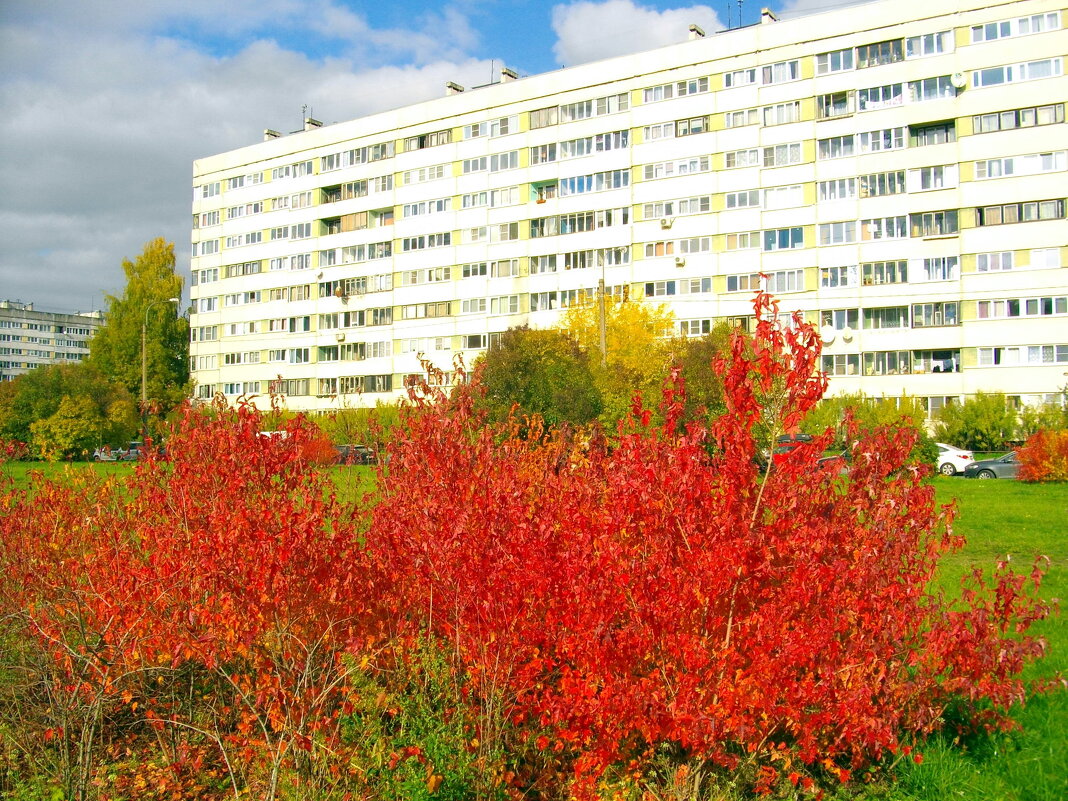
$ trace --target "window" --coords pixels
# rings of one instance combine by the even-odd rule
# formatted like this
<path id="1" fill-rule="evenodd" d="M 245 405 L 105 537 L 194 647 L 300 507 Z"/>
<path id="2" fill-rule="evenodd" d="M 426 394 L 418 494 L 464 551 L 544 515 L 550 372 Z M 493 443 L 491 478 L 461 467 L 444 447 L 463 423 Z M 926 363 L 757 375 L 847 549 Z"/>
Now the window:
<path id="1" fill-rule="evenodd" d="M 675 216 L 683 216 L 709 212 L 711 196 L 706 195 L 694 197 L 643 204 L 643 219 L 649 220 Z"/>
<path id="2" fill-rule="evenodd" d="M 800 143 L 790 143 L 763 148 L 763 167 L 775 167 L 801 163 L 802 154 Z"/>
<path id="3" fill-rule="evenodd" d="M 977 223 L 981 226 L 1007 224 L 1021 222 L 1060 219 L 1065 217 L 1065 203 L 1063 199 L 1019 203 L 982 207 L 977 210 Z"/>
<path id="4" fill-rule="evenodd" d="M 402 180 L 404 184 L 416 184 L 440 179 L 445 177 L 445 172 L 447 165 L 442 164 L 429 167 L 420 168 L 406 171 L 402 174 Z M 362 196 L 367 194 L 366 185 L 366 181 L 361 182 L 363 191 L 359 194 L 353 194 L 352 196 L 357 197 Z"/>
<path id="5" fill-rule="evenodd" d="M 863 329 L 900 329 L 909 327 L 909 310 L 907 306 L 897 306 L 894 307 L 867 308 L 863 310 Z"/>
<path id="6" fill-rule="evenodd" d="M 886 352 L 863 353 L 865 375 L 904 375 L 911 373 L 911 353 L 907 351 L 886 351 Z"/>
<path id="7" fill-rule="evenodd" d="M 905 146 L 904 127 L 896 127 L 866 132 L 858 133 L 858 149 L 860 153 L 880 152 L 903 148 Z"/>
<path id="8" fill-rule="evenodd" d="M 903 238 L 908 236 L 907 217 L 905 215 L 863 220 L 861 224 L 861 237 L 863 241 Z"/>
<path id="9" fill-rule="evenodd" d="M 770 126 L 790 123 L 799 121 L 801 116 L 800 101 L 792 101 L 763 107 L 763 125 Z"/>
<path id="10" fill-rule="evenodd" d="M 1066 151 L 1056 151 L 1055 152 L 1031 154 L 1027 155 L 980 161 L 975 162 L 975 176 L 976 180 L 1011 176 L 1016 175 L 1029 175 L 1047 172 L 1062 171 L 1066 169 Z"/>
<path id="11" fill-rule="evenodd" d="M 668 161 L 645 165 L 643 169 L 643 175 L 645 180 L 669 177 L 677 175 L 696 174 L 710 171 L 710 160 L 708 156 L 699 156 L 673 161 Z"/>
<path id="12" fill-rule="evenodd" d="M 856 221 L 848 221 L 844 222 L 820 224 L 818 227 L 819 245 L 826 246 L 850 243 L 856 242 Z"/>
<path id="13" fill-rule="evenodd" d="M 860 176 L 859 181 L 859 197 L 864 198 L 891 195 L 905 192 L 905 172 L 900 170 Z"/>
<path id="14" fill-rule="evenodd" d="M 955 121 L 949 121 L 915 126 L 909 126 L 909 143 L 910 147 L 924 146 L 956 142 Z"/>
<path id="15" fill-rule="evenodd" d="M 821 367 L 823 372 L 830 376 L 835 376 L 858 375 L 860 370 L 860 358 L 859 354 L 837 354 L 835 355 L 823 355 L 821 358 Z"/>
<path id="16" fill-rule="evenodd" d="M 828 201 L 852 199 L 856 197 L 856 178 L 844 178 L 827 181 L 821 181 L 818 185 L 818 195 L 820 201 Z"/>
<path id="17" fill-rule="evenodd" d="M 705 133 L 709 131 L 709 116 L 703 116 L 675 121 L 675 136 L 682 137 L 697 134 Z"/>
<path id="18" fill-rule="evenodd" d="M 903 102 L 903 84 L 897 83 L 858 90 L 858 111 L 869 111 L 898 106 Z"/>
<path id="19" fill-rule="evenodd" d="M 760 207 L 760 190 L 748 190 L 746 191 L 727 193 L 725 197 L 726 209 Z"/>
<path id="20" fill-rule="evenodd" d="M 727 292 L 759 291 L 762 287 L 761 277 L 759 273 L 751 273 L 753 274 L 733 275 L 727 275 Z"/>
<path id="21" fill-rule="evenodd" d="M 857 265 L 847 265 L 849 266 L 827 267 L 820 267 L 820 288 L 826 289 L 856 287 L 859 283 L 858 278 L 858 269 Z"/>
<path id="22" fill-rule="evenodd" d="M 706 318 L 704 319 L 699 319 L 683 320 L 679 321 L 679 332 L 681 337 L 696 337 L 705 335 L 711 332 L 712 323 L 711 319 Z"/>
<path id="23" fill-rule="evenodd" d="M 829 119 L 848 115 L 853 113 L 853 94 L 848 90 L 834 93 L 817 96 L 817 119 Z"/>
<path id="24" fill-rule="evenodd" d="M 461 301 L 461 314 L 468 314 L 485 313 L 486 309 L 486 298 L 472 298 L 470 299 L 465 299 Z"/>
<path id="25" fill-rule="evenodd" d="M 953 188 L 957 186 L 957 165 L 939 165 L 910 170 L 908 176 L 909 191 L 915 192 L 936 190 L 946 188 Z"/>
<path id="26" fill-rule="evenodd" d="M 899 261 L 885 261 L 865 263 L 861 265 L 863 285 L 875 285 L 901 283 L 907 283 L 908 278 L 907 261 L 901 260 Z"/>
<path id="27" fill-rule="evenodd" d="M 1027 364 L 1051 364 L 1055 363 L 1060 364 L 1068 363 L 1068 345 L 1059 344 L 1053 345 L 1027 346 Z"/>
<path id="28" fill-rule="evenodd" d="M 725 155 L 725 168 L 729 169 L 734 168 L 760 166 L 760 150 L 755 148 L 727 152 Z"/>
<path id="29" fill-rule="evenodd" d="M 787 82 L 796 80 L 800 77 L 799 60 L 793 60 L 775 63 L 761 67 L 762 83 L 765 85 Z"/>
<path id="30" fill-rule="evenodd" d="M 629 130 L 622 130 L 607 133 L 597 134 L 593 138 L 595 152 L 605 152 L 613 150 L 625 148 L 629 146 Z"/>
<path id="31" fill-rule="evenodd" d="M 908 85 L 910 102 L 920 102 L 945 98 L 950 98 L 956 96 L 956 88 L 952 85 L 950 76 L 940 76 L 909 82 Z"/>
<path id="32" fill-rule="evenodd" d="M 748 85 L 752 84 L 756 82 L 756 68 L 745 69 L 729 72 L 724 74 L 724 84 L 725 88 L 730 88 Z"/>
<path id="33" fill-rule="evenodd" d="M 441 233 L 409 237 L 402 239 L 402 251 L 407 252 L 417 250 L 446 246 L 451 245 L 451 231 Z"/>
<path id="34" fill-rule="evenodd" d="M 767 291 L 776 294 L 804 291 L 804 270 L 797 269 L 773 272 L 768 275 L 767 286 Z"/>
<path id="35" fill-rule="evenodd" d="M 800 248 L 804 247 L 802 226 L 788 228 L 767 230 L 763 232 L 763 251 L 771 251 Z"/>
<path id="36" fill-rule="evenodd" d="M 919 281 L 933 281 L 956 280 L 959 276 L 958 268 L 959 260 L 957 256 L 923 258 Z M 915 281 L 915 271 L 913 275 Z"/>
<path id="37" fill-rule="evenodd" d="M 959 304 L 955 302 L 941 302 L 937 303 L 930 303 L 914 304 L 912 308 L 912 328 L 950 326 L 956 326 L 959 320 L 958 311 Z"/>
<path id="38" fill-rule="evenodd" d="M 951 235 L 959 233 L 957 209 L 920 213 L 910 214 L 911 236 L 918 237 Z"/>
<path id="39" fill-rule="evenodd" d="M 994 113 L 973 116 L 973 129 L 975 133 L 981 133 L 1059 123 L 1064 123 L 1064 103 L 1030 107 Z"/>
<path id="40" fill-rule="evenodd" d="M 952 31 L 944 31 L 935 33 L 909 37 L 905 41 L 906 59 L 918 58 L 952 52 L 954 48 Z"/>
<path id="41" fill-rule="evenodd" d="M 735 128 L 758 124 L 760 120 L 759 109 L 753 108 L 724 113 L 724 126 L 727 128 Z"/>
<path id="42" fill-rule="evenodd" d="M 761 232 L 757 231 L 748 232 L 734 233 L 726 235 L 726 250 L 731 251 L 736 250 L 751 249 L 760 247 L 761 241 Z"/>
<path id="43" fill-rule="evenodd" d="M 557 258 L 556 254 L 543 255 L 531 257 L 530 262 L 530 275 L 556 272 L 557 268 Z"/>
<path id="44" fill-rule="evenodd" d="M 516 132 L 518 128 L 518 115 L 513 115 L 484 122 L 472 124 L 464 127 L 464 139 L 486 136 L 494 137 Z"/>
<path id="45" fill-rule="evenodd" d="M 976 255 L 976 266 L 977 272 L 994 272 L 1012 270 L 1014 265 L 1014 253 L 1011 251 L 995 252 L 980 253 Z"/>
<path id="46" fill-rule="evenodd" d="M 854 69 L 854 53 L 853 48 L 842 49 L 816 55 L 816 75 L 822 75 Z"/>
<path id="47" fill-rule="evenodd" d="M 857 47 L 856 52 L 858 69 L 893 63 L 903 60 L 904 56 L 903 40 L 895 39 Z"/>
<path id="48" fill-rule="evenodd" d="M 1060 28 L 1060 15 L 1058 11 L 1005 20 L 973 26 L 971 30 L 971 40 L 973 44 L 1024 35 L 1028 35 L 1058 29 Z"/>
<path id="49" fill-rule="evenodd" d="M 643 127 L 643 141 L 648 142 L 656 141 L 662 139 L 673 138 L 675 135 L 675 123 L 660 123 L 653 125 Z"/>
<path id="50" fill-rule="evenodd" d="M 995 67 L 972 71 L 972 85 L 977 88 L 1030 81 L 1062 75 L 1062 61 L 1059 57 L 1039 60 Z"/>
<path id="51" fill-rule="evenodd" d="M 1061 265 L 1060 248 L 1052 248 L 1032 249 L 1030 252 L 1030 269 L 1036 269 L 1059 268 Z"/>
<path id="52" fill-rule="evenodd" d="M 531 130 L 558 124 L 559 120 L 559 106 L 552 106 L 530 112 L 529 117 L 529 126 Z"/>

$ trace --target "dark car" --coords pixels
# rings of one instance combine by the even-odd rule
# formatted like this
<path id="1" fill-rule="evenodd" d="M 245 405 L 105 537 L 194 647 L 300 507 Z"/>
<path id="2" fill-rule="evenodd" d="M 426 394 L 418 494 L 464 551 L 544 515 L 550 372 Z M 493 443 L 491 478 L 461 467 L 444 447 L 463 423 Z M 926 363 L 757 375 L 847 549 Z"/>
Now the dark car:
<path id="1" fill-rule="evenodd" d="M 991 479 L 996 478 L 1017 479 L 1020 463 L 1015 451 L 994 459 L 979 460 L 969 464 L 965 467 L 964 476 L 968 478 Z"/>
<path id="2" fill-rule="evenodd" d="M 365 445 L 335 445 L 334 448 L 337 453 L 336 464 L 345 465 L 374 465 L 378 463 L 377 455 L 373 448 Z"/>

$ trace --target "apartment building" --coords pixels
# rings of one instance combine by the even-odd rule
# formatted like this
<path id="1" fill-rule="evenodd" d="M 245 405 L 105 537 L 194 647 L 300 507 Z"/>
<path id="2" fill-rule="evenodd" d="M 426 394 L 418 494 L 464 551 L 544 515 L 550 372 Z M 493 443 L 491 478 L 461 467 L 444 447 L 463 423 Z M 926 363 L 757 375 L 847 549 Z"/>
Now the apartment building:
<path id="1" fill-rule="evenodd" d="M 36 310 L 33 303 L 4 300 L 0 302 L 0 381 L 9 381 L 36 368 L 46 365 L 78 362 L 88 357 L 90 338 L 103 323 L 102 312 L 68 314 Z"/>
<path id="2" fill-rule="evenodd" d="M 766 14 L 761 24 L 705 36 L 698 28 L 677 45 L 520 79 L 506 69 L 497 84 L 465 90 L 451 83 L 439 99 L 329 126 L 308 119 L 305 130 L 197 161 L 194 165 L 191 366 L 199 397 L 283 392 L 290 407 L 317 410 L 376 402 L 400 394 L 405 376 L 419 371 L 419 354 L 447 367 L 458 353 L 470 364 L 500 333 L 513 326 L 552 327 L 566 308 L 603 281 L 613 296 L 645 297 L 671 306 L 681 335 L 700 336 L 719 320 L 750 327 L 753 291 L 764 286 L 820 327 L 832 392 L 923 396 L 931 412 L 980 390 L 1005 392 L 1030 405 L 1055 399 L 1068 371 L 1068 263 L 1065 9 L 1050 0 L 980 3 L 976 0 L 931 0 L 921 5 L 887 0 L 783 21 Z"/>

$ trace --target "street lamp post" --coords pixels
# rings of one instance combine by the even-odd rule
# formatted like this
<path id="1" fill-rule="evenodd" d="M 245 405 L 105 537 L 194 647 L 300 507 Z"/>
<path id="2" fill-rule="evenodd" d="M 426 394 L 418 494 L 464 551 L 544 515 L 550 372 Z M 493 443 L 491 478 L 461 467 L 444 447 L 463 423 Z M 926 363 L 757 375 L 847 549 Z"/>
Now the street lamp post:
<path id="1" fill-rule="evenodd" d="M 144 312 L 141 336 L 141 365 L 142 369 L 141 384 L 142 432 L 142 438 L 145 434 L 147 422 L 147 350 L 146 345 L 148 317 L 149 313 L 153 307 L 161 303 L 180 303 L 180 298 L 174 297 L 164 300 L 156 300 L 149 303 Z"/>

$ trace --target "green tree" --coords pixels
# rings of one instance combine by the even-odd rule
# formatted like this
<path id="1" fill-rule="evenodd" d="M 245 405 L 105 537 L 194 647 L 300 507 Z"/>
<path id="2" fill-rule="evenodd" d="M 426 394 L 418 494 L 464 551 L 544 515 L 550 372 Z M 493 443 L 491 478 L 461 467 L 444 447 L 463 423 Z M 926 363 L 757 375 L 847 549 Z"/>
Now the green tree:
<path id="1" fill-rule="evenodd" d="M 590 362 L 591 354 L 563 331 L 531 329 L 525 326 L 506 331 L 482 358 L 482 378 L 486 391 L 485 402 L 492 418 L 499 420 L 506 418 L 514 404 L 518 404 L 521 414 L 539 414 L 552 425 L 566 422 L 582 425 L 596 419 L 602 410 L 601 396 L 593 377 Z"/>
<path id="2" fill-rule="evenodd" d="M 960 447 L 983 451 L 996 451 L 1004 448 L 1006 443 L 1014 438 L 1017 426 L 1017 413 L 1004 394 L 979 392 L 962 403 L 947 405 L 940 411 L 936 428 L 936 437 L 941 441 Z"/>
<path id="3" fill-rule="evenodd" d="M 183 279 L 175 273 L 174 244 L 158 238 L 146 244 L 134 263 L 125 259 L 122 264 L 127 281 L 122 297 L 106 296 L 108 307 L 103 325 L 90 342 L 90 361 L 105 375 L 121 383 L 133 397 L 141 398 L 141 347 L 142 325 L 147 331 L 145 350 L 147 365 L 146 396 L 164 412 L 181 402 L 189 394 L 188 348 L 189 329 L 187 319 L 176 316 L 175 305 L 167 299 L 181 297 Z"/>
<path id="4" fill-rule="evenodd" d="M 33 439 L 32 424 L 50 418 L 57 413 L 64 398 L 78 398 L 80 404 L 91 406 L 97 416 L 108 424 L 97 432 L 98 439 L 92 447 L 103 444 L 120 445 L 136 432 L 138 424 L 135 401 L 123 386 L 110 380 L 89 363 L 43 366 L 14 380 L 0 384 L 0 437 L 28 443 Z"/>
<path id="5" fill-rule="evenodd" d="M 49 460 L 83 457 L 100 443 L 110 425 L 91 398 L 84 396 L 63 396 L 55 413 L 48 417 L 35 421 L 31 425 L 31 444 L 36 451 Z"/>
<path id="6" fill-rule="evenodd" d="M 726 411 L 723 395 L 723 383 L 712 367 L 715 358 L 726 355 L 729 350 L 732 330 L 729 324 L 721 321 L 705 336 L 675 339 L 670 345 L 670 360 L 681 367 L 686 389 L 685 420 L 693 419 L 703 408 L 708 418 L 715 417 Z"/>

